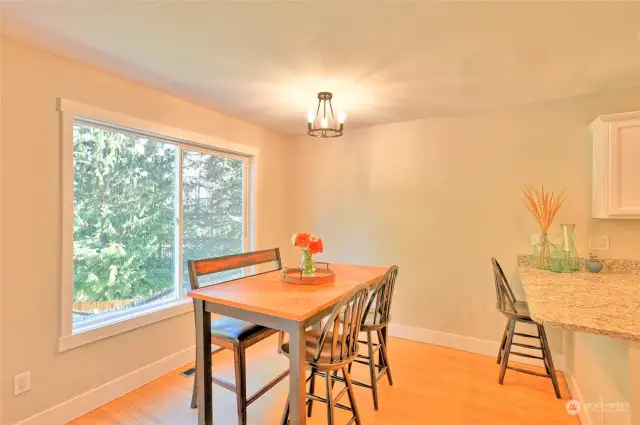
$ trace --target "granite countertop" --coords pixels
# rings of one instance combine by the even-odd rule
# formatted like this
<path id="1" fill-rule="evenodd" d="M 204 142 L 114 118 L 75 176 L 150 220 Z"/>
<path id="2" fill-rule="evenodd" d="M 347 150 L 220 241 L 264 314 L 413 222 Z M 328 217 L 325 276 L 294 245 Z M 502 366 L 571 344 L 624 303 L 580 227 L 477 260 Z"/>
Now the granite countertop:
<path id="1" fill-rule="evenodd" d="M 532 318 L 538 323 L 570 330 L 603 335 L 636 341 L 640 341 L 640 273 L 604 272 L 598 274 L 585 272 L 569 273 L 556 273 L 527 267 L 520 264 L 519 271 Z"/>

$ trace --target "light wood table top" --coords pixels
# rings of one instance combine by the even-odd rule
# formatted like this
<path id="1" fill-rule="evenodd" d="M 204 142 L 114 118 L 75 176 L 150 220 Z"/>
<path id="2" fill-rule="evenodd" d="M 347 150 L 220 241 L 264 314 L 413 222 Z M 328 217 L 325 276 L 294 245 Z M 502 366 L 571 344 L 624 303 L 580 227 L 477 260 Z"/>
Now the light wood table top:
<path id="1" fill-rule="evenodd" d="M 384 267 L 362 266 L 331 263 L 330 268 L 335 271 L 336 279 L 334 283 L 318 285 L 301 285 L 285 283 L 280 281 L 281 270 L 248 277 L 199 289 L 188 293 L 190 297 L 205 301 L 302 322 L 317 313 L 337 303 L 345 294 L 358 285 L 364 283 L 369 285 L 378 281 L 388 269 Z"/>

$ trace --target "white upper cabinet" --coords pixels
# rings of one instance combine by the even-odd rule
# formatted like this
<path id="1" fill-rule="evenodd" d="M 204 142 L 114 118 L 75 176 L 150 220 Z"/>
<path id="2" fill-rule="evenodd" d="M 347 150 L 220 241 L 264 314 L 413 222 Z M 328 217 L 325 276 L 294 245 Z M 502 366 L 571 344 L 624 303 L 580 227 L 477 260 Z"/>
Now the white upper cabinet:
<path id="1" fill-rule="evenodd" d="M 640 112 L 627 113 L 601 116 L 594 120 L 590 126 L 593 136 L 593 218 L 623 219 L 640 219 Z"/>

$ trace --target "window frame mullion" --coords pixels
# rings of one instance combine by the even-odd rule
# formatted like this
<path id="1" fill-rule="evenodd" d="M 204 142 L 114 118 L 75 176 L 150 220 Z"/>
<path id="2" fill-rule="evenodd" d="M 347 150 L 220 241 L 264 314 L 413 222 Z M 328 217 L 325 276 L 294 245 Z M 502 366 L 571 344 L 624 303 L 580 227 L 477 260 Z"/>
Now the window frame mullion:
<path id="1" fill-rule="evenodd" d="M 177 178 L 175 218 L 175 247 L 176 251 L 175 260 L 175 282 L 178 299 L 186 298 L 186 292 L 184 288 L 184 267 L 183 269 L 184 255 L 183 249 L 184 231 L 183 223 L 184 217 L 184 204 L 183 159 L 183 145 L 177 145 Z"/>

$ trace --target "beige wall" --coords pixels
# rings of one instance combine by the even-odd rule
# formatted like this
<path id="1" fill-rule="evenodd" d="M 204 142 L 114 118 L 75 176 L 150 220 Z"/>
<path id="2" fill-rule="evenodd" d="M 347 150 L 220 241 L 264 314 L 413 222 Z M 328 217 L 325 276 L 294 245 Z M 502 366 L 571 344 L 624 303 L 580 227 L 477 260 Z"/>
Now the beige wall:
<path id="1" fill-rule="evenodd" d="M 579 388 L 583 402 L 591 403 L 606 403 L 631 402 L 631 388 L 629 364 L 629 350 L 626 342 L 598 335 L 568 332 L 567 335 L 565 356 L 571 377 Z M 597 408 L 585 409 L 585 413 L 590 416 L 593 425 L 631 425 L 630 411 L 624 408 L 618 411 L 611 409 L 606 412 L 599 412 Z M 603 413 L 607 416 L 603 422 Z M 574 394 L 574 398 L 578 398 L 578 394 Z"/>
<path id="2" fill-rule="evenodd" d="M 59 252 L 61 232 L 60 201 L 61 196 L 59 123 L 56 108 L 56 97 L 68 98 L 102 108 L 260 148 L 257 247 L 289 246 L 291 212 L 287 209 L 288 181 L 285 174 L 291 142 L 288 138 L 104 72 L 7 38 L 4 44 L 2 117 L 5 125 L 2 130 L 4 154 L 1 165 L 2 196 L 1 249 L 3 256 L 1 275 L 3 294 L 1 312 L 3 346 L 2 359 L 2 417 L 7 424 L 14 423 L 194 344 L 192 314 L 187 314 L 63 353 L 56 352 L 60 318 L 60 261 Z M 17 397 L 12 396 L 12 377 L 26 370 L 32 371 L 32 391 Z"/>
<path id="3" fill-rule="evenodd" d="M 517 290 L 522 293 L 516 269 L 516 254 L 530 252 L 530 235 L 537 232 L 535 221 L 520 202 L 522 185 L 528 183 L 566 191 L 568 199 L 555 222 L 577 223 L 577 247 L 580 254 L 588 255 L 588 234 L 610 236 L 611 251 L 601 256 L 617 258 L 640 258 L 640 220 L 620 221 L 598 221 L 590 218 L 591 162 L 589 123 L 599 114 L 640 110 L 640 89 L 487 112 L 476 116 L 426 119 L 347 131 L 344 137 L 334 140 L 316 140 L 303 136 L 297 143 L 297 229 L 316 232 L 325 237 L 326 259 L 368 264 L 397 264 L 400 268 L 394 304 L 394 323 L 418 328 L 498 341 L 504 325 L 504 319 L 494 308 L 495 297 L 489 258 L 497 257 Z M 628 361 L 620 354 L 618 362 L 605 359 L 602 353 L 618 353 L 614 350 L 595 350 L 589 358 L 580 358 L 585 352 L 609 342 L 604 338 L 584 342 L 575 351 L 568 350 L 567 364 L 581 364 L 577 378 L 591 395 L 593 381 L 586 373 L 590 366 L 602 369 L 628 367 Z M 562 332 L 550 332 L 555 353 L 563 354 Z M 559 239 L 556 225 L 552 230 L 552 239 Z"/>
<path id="4" fill-rule="evenodd" d="M 2 384 L 3 378 L 3 363 L 2 359 L 3 355 L 3 343 L 2 320 L 3 316 L 2 297 L 3 288 L 2 273 L 2 243 L 0 243 L 0 411 L 1 413 L 3 411 L 3 388 Z M 4 139 L 2 134 L 3 130 L 2 112 L 3 90 L 4 81 L 2 78 L 4 55 L 4 38 L 0 36 L 0 167 L 3 160 L 3 143 Z M 0 170 L 0 223 L 2 224 L 3 208 L 3 183 L 1 168 Z M 1 224 L 0 225 L 0 242 L 3 237 Z M 4 424 L 2 414 L 0 414 L 0 425 Z M 0 25 L 2 25 L 2 11 L 0 8 Z"/>

